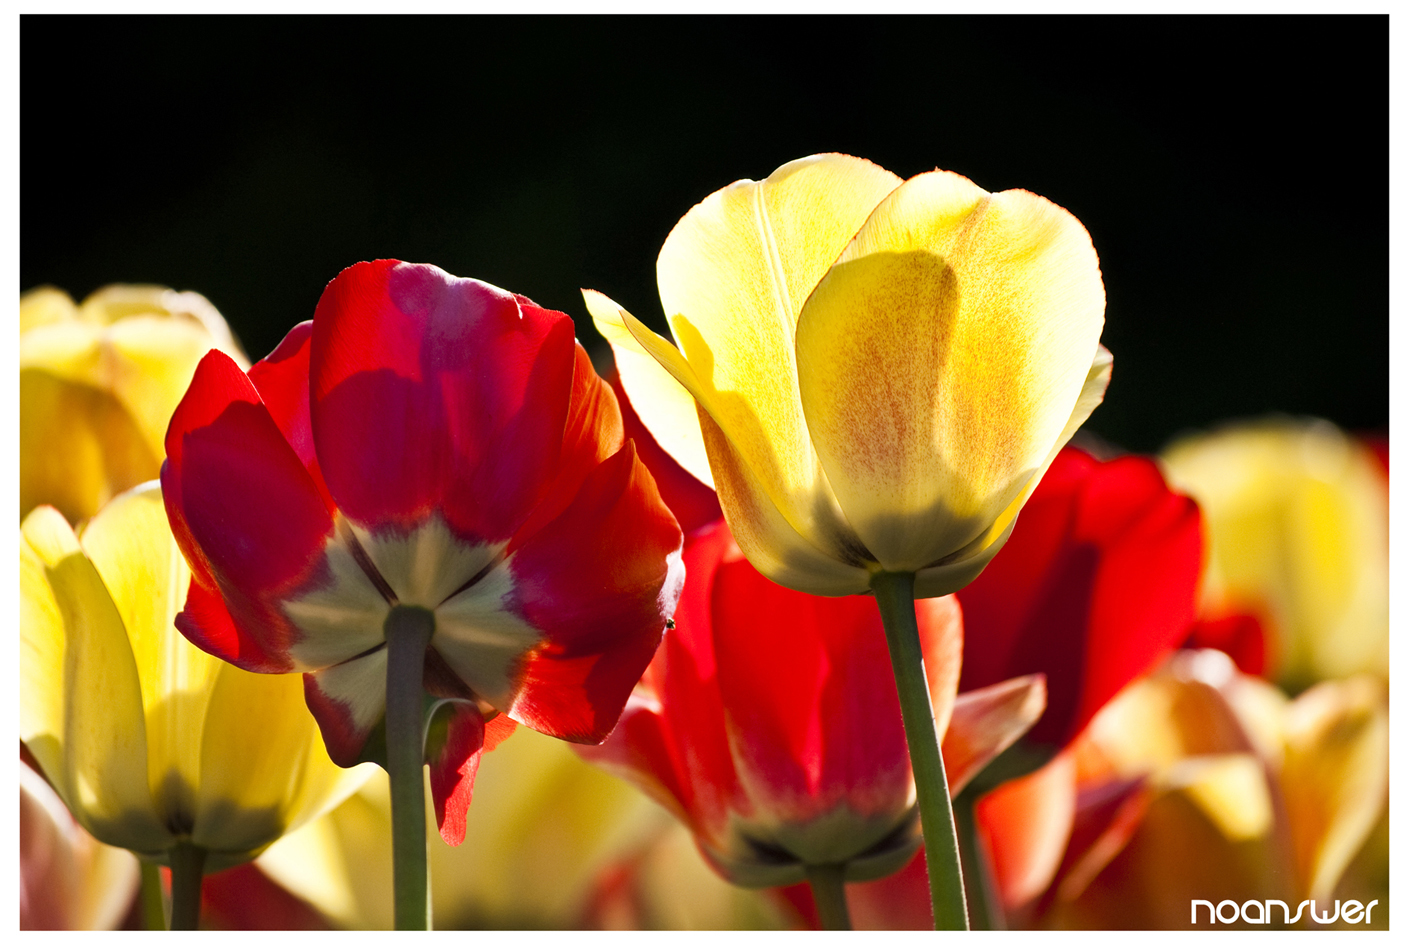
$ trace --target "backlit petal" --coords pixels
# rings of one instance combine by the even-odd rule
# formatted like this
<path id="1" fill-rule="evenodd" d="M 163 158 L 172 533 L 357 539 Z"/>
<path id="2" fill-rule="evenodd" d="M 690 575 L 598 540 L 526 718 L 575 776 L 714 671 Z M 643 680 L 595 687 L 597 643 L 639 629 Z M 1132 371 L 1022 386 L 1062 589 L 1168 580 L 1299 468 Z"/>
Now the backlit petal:
<path id="1" fill-rule="evenodd" d="M 80 823 L 102 841 L 138 851 L 152 852 L 164 848 L 170 839 L 157 811 L 147 779 L 147 741 L 137 669 L 121 618 L 96 569 L 84 556 L 67 523 L 50 507 L 40 507 L 25 520 L 21 533 L 33 556 L 22 553 L 22 590 L 27 596 L 21 627 L 21 677 L 26 688 L 21 697 L 21 734 Z M 56 689 L 62 702 L 61 714 L 53 696 Z"/>
<path id="2" fill-rule="evenodd" d="M 312 320 L 297 324 L 270 354 L 253 365 L 247 372 L 250 380 L 280 431 L 308 470 L 329 508 L 334 506 L 319 468 L 311 427 L 308 368 L 311 345 Z"/>
<path id="3" fill-rule="evenodd" d="M 901 182 L 894 175 L 861 159 L 828 153 L 790 162 L 761 182 L 739 181 L 711 195 L 685 215 L 665 241 L 656 265 L 660 294 L 674 337 L 705 395 L 701 400 L 790 524 L 803 534 L 818 533 L 827 543 L 848 532 L 814 454 L 798 395 L 794 335 L 805 299 L 877 204 Z"/>
<path id="4" fill-rule="evenodd" d="M 690 474 L 709 487 L 713 485 L 709 465 L 697 417 L 695 398 L 635 336 L 627 327 L 627 313 L 603 294 L 590 290 L 583 290 L 584 300 L 597 330 L 611 345 L 618 375 L 643 423 L 663 449 Z M 649 332 L 642 325 L 636 332 Z"/>
<path id="5" fill-rule="evenodd" d="M 861 539 L 886 570 L 918 571 L 952 554 L 983 534 L 1042 467 L 1062 435 L 1085 385 L 1103 322 L 1104 295 L 1095 253 L 1086 232 L 1071 215 L 1043 199 L 1019 190 L 990 195 L 957 174 L 935 171 L 904 182 L 880 204 L 809 298 L 797 325 L 798 386 L 809 432 L 838 501 Z"/>
<path id="6" fill-rule="evenodd" d="M 1041 715 L 1046 703 L 1044 677 L 1036 675 L 1016 678 L 961 695 L 954 702 L 953 714 L 943 736 L 942 750 L 950 793 L 956 794 L 991 761 L 1023 735 Z"/>
<path id="7" fill-rule="evenodd" d="M 278 598 L 307 579 L 322 562 L 324 548 L 333 530 L 333 519 L 310 475 L 265 408 L 247 376 L 228 357 L 213 351 L 201 364 L 187 394 L 173 417 L 167 440 L 168 462 L 163 466 L 162 487 L 171 527 L 198 583 L 222 596 L 232 618 L 231 625 L 203 626 L 193 622 L 199 613 L 183 614 L 183 633 L 204 650 L 252 671 L 286 671 L 293 667 L 287 650 L 298 635 L 277 607 Z M 234 640 L 226 635 L 232 626 L 237 631 Z"/>
<path id="8" fill-rule="evenodd" d="M 415 526 L 438 508 L 456 534 L 481 541 L 506 541 L 536 505 L 557 469 L 573 371 L 572 321 L 565 316 L 520 303 L 508 292 L 478 281 L 454 277 L 435 267 L 384 260 L 350 266 L 327 286 L 315 314 L 310 364 L 312 424 L 321 468 L 330 491 L 344 513 L 364 527 Z"/>
<path id="9" fill-rule="evenodd" d="M 465 839 L 466 819 L 472 796 L 472 789 L 485 741 L 485 723 L 479 710 L 474 704 L 461 702 L 442 708 L 441 712 L 449 713 L 446 738 L 438 754 L 429 759 L 430 783 L 437 821 L 443 841 L 452 846 L 458 846 Z"/>
<path id="10" fill-rule="evenodd" d="M 317 721 L 329 756 L 338 766 L 349 767 L 356 764 L 372 730 L 385 715 L 387 649 L 383 647 L 368 655 L 303 675 L 304 694 L 307 707 Z"/>
<path id="11" fill-rule="evenodd" d="M 116 497 L 84 528 L 82 547 L 105 582 L 128 633 L 140 683 L 147 730 L 148 772 L 152 791 L 163 811 L 172 819 L 188 819 L 195 812 L 194 793 L 201 782 L 202 731 L 214 680 L 222 664 L 184 639 L 173 623 L 183 604 L 190 581 L 190 572 L 171 535 L 160 491 L 154 482 Z"/>
<path id="12" fill-rule="evenodd" d="M 517 550 L 505 565 L 513 576 L 513 610 L 543 635 L 543 642 L 524 656 L 519 689 L 507 714 L 537 731 L 574 741 L 599 742 L 611 731 L 631 691 L 653 656 L 667 620 L 674 611 L 684 577 L 680 559 L 681 533 L 672 515 L 661 501 L 653 481 L 629 443 L 589 475 L 570 507 Z"/>

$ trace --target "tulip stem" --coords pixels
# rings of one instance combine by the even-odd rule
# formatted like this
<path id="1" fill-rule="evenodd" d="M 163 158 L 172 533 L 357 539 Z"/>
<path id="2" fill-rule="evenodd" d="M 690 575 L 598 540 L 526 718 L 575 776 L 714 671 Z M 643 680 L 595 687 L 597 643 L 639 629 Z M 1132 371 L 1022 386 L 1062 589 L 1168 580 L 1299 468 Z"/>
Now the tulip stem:
<path id="1" fill-rule="evenodd" d="M 876 572 L 870 581 L 882 618 L 897 688 L 908 749 L 915 780 L 936 930 L 968 930 L 968 919 L 960 857 L 947 779 L 935 724 L 914 605 L 914 573 Z"/>
<path id="2" fill-rule="evenodd" d="M 953 805 L 961 849 L 965 880 L 965 888 L 969 891 L 968 902 L 970 922 L 972 929 L 1002 931 L 1007 927 L 987 851 L 978 832 L 975 807 L 978 799 L 977 791 L 965 788 L 954 798 Z"/>
<path id="3" fill-rule="evenodd" d="M 805 869 L 822 929 L 828 931 L 852 931 L 852 926 L 845 892 L 844 873 L 846 864 L 830 864 L 822 865 L 808 864 Z"/>
<path id="4" fill-rule="evenodd" d="M 387 642 L 386 731 L 386 758 L 391 791 L 393 848 L 394 921 L 396 930 L 429 930 L 431 926 L 424 782 L 424 744 L 423 675 L 425 655 L 435 628 L 434 613 L 421 607 L 393 606 L 383 625 Z"/>
<path id="5" fill-rule="evenodd" d="M 206 849 L 184 841 L 176 844 L 169 853 L 172 882 L 172 899 L 170 929 L 174 931 L 189 931 L 198 929 L 200 913 L 204 866 L 206 857 Z"/>
<path id="6" fill-rule="evenodd" d="M 148 931 L 164 931 L 167 927 L 166 910 L 159 865 L 143 860 L 140 865 L 141 897 L 144 929 Z"/>

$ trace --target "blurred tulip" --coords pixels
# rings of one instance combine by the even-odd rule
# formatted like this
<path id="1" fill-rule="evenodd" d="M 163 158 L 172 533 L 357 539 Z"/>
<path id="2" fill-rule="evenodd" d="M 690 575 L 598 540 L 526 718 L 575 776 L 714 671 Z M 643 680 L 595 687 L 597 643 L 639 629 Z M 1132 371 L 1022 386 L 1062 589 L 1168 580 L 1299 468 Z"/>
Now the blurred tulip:
<path id="1" fill-rule="evenodd" d="M 21 763 L 19 839 L 20 859 L 20 930 L 107 930 L 119 925 L 137 890 L 139 878 L 138 862 L 129 852 L 99 843 L 76 823 L 59 797 L 38 773 Z"/>
<path id="2" fill-rule="evenodd" d="M 1104 463 L 1072 447 L 1062 450 L 1028 502 L 1005 547 L 979 578 L 958 593 L 964 614 L 964 652 L 959 691 L 967 691 L 1022 674 L 1044 673 L 1047 680 L 1047 710 L 1023 741 L 1051 752 L 1066 746 L 1098 711 L 1130 681 L 1145 673 L 1186 636 L 1194 618 L 1202 542 L 1199 509 L 1192 500 L 1168 489 L 1153 461 L 1130 455 Z"/>
<path id="3" fill-rule="evenodd" d="M 171 536 L 156 482 L 119 495 L 88 523 L 80 540 L 56 509 L 42 505 L 25 518 L 20 541 L 21 647 L 20 735 L 78 822 L 100 841 L 129 849 L 151 862 L 167 863 L 174 849 L 185 844 L 205 851 L 208 873 L 248 860 L 281 835 L 334 806 L 366 777 L 366 771 L 343 771 L 328 760 L 315 726 L 302 709 L 302 692 L 297 680 L 255 676 L 219 662 L 187 643 L 172 625 L 190 573 Z"/>
<path id="4" fill-rule="evenodd" d="M 1209 560 L 1199 611 L 1205 623 L 1195 641 L 1241 655 L 1244 670 L 1257 671 L 1265 660 L 1267 676 L 1294 693 L 1320 680 L 1342 678 L 1361 672 L 1388 675 L 1388 481 L 1375 450 L 1345 435 L 1326 421 L 1274 418 L 1237 423 L 1214 432 L 1187 436 L 1164 450 L 1163 461 L 1172 485 L 1192 495 L 1203 509 L 1209 532 Z"/>
<path id="5" fill-rule="evenodd" d="M 375 759 L 400 739 L 387 733 L 389 622 L 400 614 L 432 623 L 420 690 L 452 705 L 448 727 L 425 745 L 437 815 L 446 842 L 459 843 L 482 747 L 504 736 L 515 721 L 569 741 L 598 742 L 612 729 L 632 687 L 651 658 L 679 590 L 681 533 L 630 443 L 624 443 L 615 399 L 573 337 L 571 319 L 492 286 L 426 266 L 385 260 L 351 266 L 328 285 L 311 322 L 300 325 L 247 375 L 219 353 L 205 357 L 171 424 L 162 476 L 173 530 L 193 569 L 190 597 L 176 625 L 204 650 L 256 673 L 305 673 L 307 700 L 334 760 L 343 765 Z"/>
<path id="6" fill-rule="evenodd" d="M 206 299 L 195 292 L 178 292 L 158 286 L 116 285 L 97 290 L 78 307 L 65 292 L 47 286 L 20 295 L 20 518 L 39 504 L 55 505 L 72 523 L 92 516 L 111 496 L 157 476 L 164 454 L 163 439 L 169 419 L 191 379 L 198 361 L 209 349 L 219 348 L 244 366 L 248 363 L 222 317 Z"/>
<path id="7" fill-rule="evenodd" d="M 1005 900 L 1019 924 L 1071 928 L 1189 928 L 1190 899 L 1281 899 L 1293 905 L 1309 897 L 1327 905 L 1386 808 L 1388 777 L 1388 723 L 1385 687 L 1371 676 L 1321 684 L 1292 701 L 1262 680 L 1238 672 L 1226 655 L 1213 649 L 1177 653 L 1159 672 L 1130 686 L 1100 713 L 1064 757 L 1070 759 L 1065 790 L 1075 790 L 1074 813 L 1041 807 L 1047 796 L 1021 797 L 1021 785 L 1007 785 L 989 797 L 997 802 L 983 822 L 990 840 L 998 849 L 1040 832 L 1015 823 L 1021 817 L 1043 820 L 1048 830 L 1072 823 L 1055 878 L 1039 895 L 1005 886 Z"/>
<path id="8" fill-rule="evenodd" d="M 688 580 L 675 621 L 614 734 L 600 747 L 578 749 L 586 758 L 634 781 L 691 828 L 702 853 L 721 875 L 745 888 L 801 882 L 815 865 L 838 865 L 849 882 L 883 875 L 904 865 L 919 844 L 914 788 L 879 615 L 871 602 L 861 598 L 824 599 L 789 590 L 769 581 L 746 562 L 722 522 L 696 534 L 685 550 Z M 949 777 L 957 787 L 1021 734 L 1041 712 L 1042 679 L 1014 680 L 955 699 L 962 631 L 959 609 L 952 597 L 922 601 L 919 614 L 939 732 L 943 734 Z"/>
<path id="9" fill-rule="evenodd" d="M 1070 213 L 1024 190 L 989 194 L 955 173 L 936 171 L 904 180 L 862 159 L 827 153 L 789 162 L 763 182 L 739 181 L 713 194 L 686 214 L 666 240 L 657 263 L 659 290 L 676 344 L 661 338 L 600 293 L 584 293 L 595 322 L 614 350 L 623 385 L 661 446 L 697 478 L 715 488 L 742 551 L 760 572 L 788 588 L 831 596 L 867 593 L 874 572 L 916 573 L 916 598 L 950 594 L 971 580 L 1001 547 L 1018 512 L 1054 456 L 1101 399 L 1110 373 L 1111 355 L 1099 345 L 1105 296 L 1091 238 Z"/>
<path id="10" fill-rule="evenodd" d="M 671 818 L 629 785 L 583 762 L 564 743 L 528 730 L 497 747 L 495 762 L 479 773 L 462 846 L 431 845 L 433 909 L 442 928 L 566 929 L 583 928 L 602 874 L 646 848 L 655 851 L 662 830 L 671 826 Z M 386 777 L 379 771 L 360 791 L 332 813 L 272 846 L 257 863 L 264 872 L 347 928 L 391 929 L 389 796 Z M 665 895 L 690 900 L 697 875 L 687 872 L 688 883 Z M 651 863 L 663 862 L 664 853 L 651 852 Z M 706 902 L 715 893 L 701 893 Z"/>

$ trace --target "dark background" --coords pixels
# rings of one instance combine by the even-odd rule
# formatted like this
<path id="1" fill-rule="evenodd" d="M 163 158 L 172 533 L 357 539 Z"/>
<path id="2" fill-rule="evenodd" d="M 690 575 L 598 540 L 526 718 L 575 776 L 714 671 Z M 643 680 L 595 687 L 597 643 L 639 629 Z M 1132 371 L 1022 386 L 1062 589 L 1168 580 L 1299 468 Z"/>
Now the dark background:
<path id="1" fill-rule="evenodd" d="M 678 217 L 710 192 L 739 177 L 761 178 L 789 159 L 832 149 L 866 157 L 905 177 L 939 166 L 962 173 L 989 190 L 1023 187 L 1065 206 L 1088 226 L 1100 256 L 1109 301 L 1103 342 L 1116 354 L 1113 384 L 1087 428 L 1128 449 L 1154 450 L 1179 430 L 1273 410 L 1320 415 L 1359 431 L 1388 427 L 1388 17 L 993 18 L 908 17 L 534 18 L 102 18 L 25 16 L 21 20 L 21 288 L 53 283 L 79 298 L 108 281 L 154 282 L 205 293 L 226 316 L 253 358 L 267 354 L 292 324 L 310 317 L 324 283 L 357 260 L 393 256 L 484 279 L 572 314 L 588 347 L 599 344 L 576 290 L 596 287 L 661 331 L 665 328 L 653 282 L 656 252 Z"/>

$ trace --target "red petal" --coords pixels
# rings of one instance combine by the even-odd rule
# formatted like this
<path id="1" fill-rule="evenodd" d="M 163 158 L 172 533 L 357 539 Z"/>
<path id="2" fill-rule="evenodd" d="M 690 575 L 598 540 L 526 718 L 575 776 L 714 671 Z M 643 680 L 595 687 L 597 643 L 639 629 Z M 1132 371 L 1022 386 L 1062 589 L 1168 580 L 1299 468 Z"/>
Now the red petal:
<path id="1" fill-rule="evenodd" d="M 1196 622 L 1184 646 L 1195 649 L 1210 648 L 1221 650 L 1233 659 L 1241 672 L 1259 677 L 1272 662 L 1268 658 L 1270 640 L 1265 630 L 1265 621 L 1251 613 L 1239 613 Z"/>
<path id="2" fill-rule="evenodd" d="M 575 358 L 571 399 L 564 434 L 558 474 L 531 515 L 518 530 L 506 551 L 510 553 L 544 525 L 560 515 L 574 497 L 589 474 L 610 456 L 619 450 L 623 442 L 621 416 L 611 390 L 596 373 L 586 352 L 581 345 L 575 342 Z"/>
<path id="3" fill-rule="evenodd" d="M 1103 464 L 1073 448 L 1061 452 L 1025 507 L 1009 541 L 981 576 L 959 593 L 966 626 L 961 690 L 968 691 L 1019 675 L 1041 672 L 1048 678 L 1048 710 L 1027 737 L 1035 741 L 1060 746 L 1066 744 L 1121 687 L 1145 671 L 1185 635 L 1192 621 L 1201 553 L 1200 514 L 1191 499 L 1169 491 L 1153 461 L 1128 456 Z"/>
<path id="4" fill-rule="evenodd" d="M 319 671 L 303 674 L 305 702 L 318 725 L 331 761 L 343 767 L 350 767 L 358 763 L 372 731 L 385 715 L 385 649 L 376 653 Z"/>
<path id="5" fill-rule="evenodd" d="M 222 597 L 231 623 L 225 624 L 209 601 L 198 600 L 181 627 L 199 647 L 233 655 L 232 663 L 254 671 L 286 671 L 290 666 L 286 650 L 297 634 L 276 605 L 281 593 L 300 582 L 322 559 L 322 552 L 333 525 L 332 518 L 309 474 L 260 400 L 248 377 L 223 353 L 213 350 L 201 360 L 189 389 L 174 413 L 166 438 L 167 459 L 161 472 L 163 495 L 174 536 L 192 568 L 193 582 L 209 593 Z M 229 639 L 232 625 L 237 639 Z"/>
<path id="6" fill-rule="evenodd" d="M 473 703 L 452 703 L 446 742 L 438 756 L 429 760 L 431 790 L 441 836 L 448 845 L 457 846 L 464 840 L 474 778 L 477 771 L 485 742 L 485 724 L 479 710 Z"/>
<path id="7" fill-rule="evenodd" d="M 672 515 L 660 500 L 652 480 L 629 444 L 593 471 L 564 513 L 538 531 L 508 560 L 515 586 L 511 608 L 543 635 L 546 641 L 524 658 L 520 690 L 509 712 L 516 720 L 546 734 L 579 742 L 600 742 L 613 728 L 631 691 L 653 656 L 666 620 L 674 610 L 684 576 L 678 553 L 682 537 Z"/>
<path id="8" fill-rule="evenodd" d="M 250 368 L 248 376 L 284 436 L 305 466 L 329 509 L 335 508 L 319 469 L 311 427 L 308 371 L 313 322 L 309 320 L 295 326 L 270 354 Z"/>
<path id="9" fill-rule="evenodd" d="M 653 476 L 663 499 L 675 515 L 686 535 L 721 518 L 722 512 L 716 492 L 688 473 L 660 446 L 641 421 L 632 406 L 614 366 L 609 375 L 609 380 L 618 402 L 625 436 L 634 440 L 638 454 Z"/>
<path id="10" fill-rule="evenodd" d="M 899 707 L 879 612 L 873 599 L 862 596 L 823 598 L 784 588 L 763 577 L 743 557 L 720 565 L 712 590 L 713 626 L 720 689 L 741 778 L 772 817 L 795 822 L 808 821 L 844 803 L 860 815 L 899 815 L 909 806 L 910 773 Z"/>
<path id="11" fill-rule="evenodd" d="M 393 523 L 409 528 L 437 509 L 460 536 L 483 541 L 506 541 L 537 504 L 557 468 L 573 373 L 572 321 L 567 316 L 520 304 L 507 292 L 471 279 L 457 279 L 434 267 L 383 260 L 349 267 L 328 285 L 315 312 L 310 365 L 312 426 L 322 472 L 339 507 L 351 518 L 369 526 Z"/>

